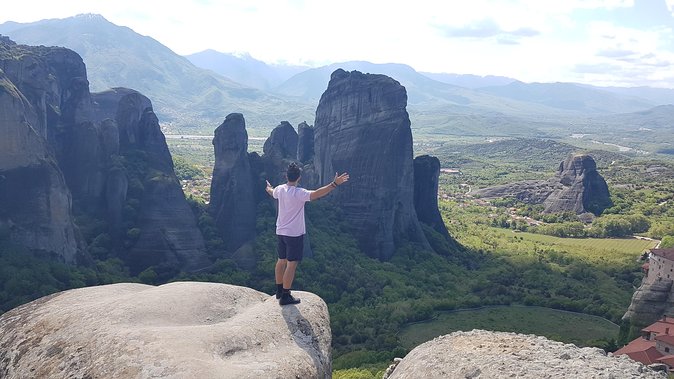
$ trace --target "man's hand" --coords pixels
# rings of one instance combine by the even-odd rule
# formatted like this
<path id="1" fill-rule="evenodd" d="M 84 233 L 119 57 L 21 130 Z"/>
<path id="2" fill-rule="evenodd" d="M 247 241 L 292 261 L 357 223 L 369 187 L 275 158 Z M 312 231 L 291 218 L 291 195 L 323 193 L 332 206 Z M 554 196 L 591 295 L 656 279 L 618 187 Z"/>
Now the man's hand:
<path id="1" fill-rule="evenodd" d="M 266 179 L 266 192 L 271 196 L 273 196 L 273 188 L 270 183 Z"/>
<path id="2" fill-rule="evenodd" d="M 340 175 L 339 176 L 337 172 L 335 173 L 335 177 L 333 181 L 336 185 L 340 185 L 349 180 L 349 176 L 346 172 Z"/>

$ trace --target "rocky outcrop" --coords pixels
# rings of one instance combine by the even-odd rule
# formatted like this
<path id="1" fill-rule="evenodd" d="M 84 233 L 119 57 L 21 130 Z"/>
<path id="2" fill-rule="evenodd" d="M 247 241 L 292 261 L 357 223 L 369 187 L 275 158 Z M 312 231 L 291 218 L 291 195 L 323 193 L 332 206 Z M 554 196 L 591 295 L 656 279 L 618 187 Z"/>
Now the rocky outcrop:
<path id="1" fill-rule="evenodd" d="M 75 378 L 331 378 L 331 333 L 327 306 L 318 296 L 297 292 L 303 301 L 296 306 L 280 307 L 274 298 L 251 289 L 224 284 L 176 282 L 157 287 L 138 284 L 120 284 L 71 290 L 39 299 L 10 311 L 0 317 L 0 377 L 9 379 L 66 377 Z"/>
<path id="2" fill-rule="evenodd" d="M 414 205 L 419 221 L 428 225 L 447 238 L 451 238 L 450 237 L 439 211 L 438 204 L 438 191 L 440 168 L 440 163 L 438 158 L 427 155 L 423 155 L 414 158 Z"/>
<path id="3" fill-rule="evenodd" d="M 265 142 L 263 147 L 265 167 L 265 171 L 271 184 L 275 186 L 286 182 L 286 173 L 289 163 L 297 161 L 298 141 L 298 135 L 292 125 L 286 121 L 282 121 L 278 126 L 273 129 L 270 136 Z"/>
<path id="4" fill-rule="evenodd" d="M 611 206 L 610 194 L 606 182 L 596 169 L 596 163 L 590 155 L 574 155 L 568 157 L 565 161 L 561 162 L 557 173 L 554 177 L 547 180 L 536 180 L 519 182 L 482 189 L 472 192 L 472 195 L 485 198 L 509 197 L 531 204 L 543 204 L 547 213 L 574 212 L 578 214 L 589 212 L 599 215 L 604 209 Z"/>
<path id="5" fill-rule="evenodd" d="M 298 125 L 298 133 L 297 156 L 297 160 L 305 164 L 310 162 L 313 160 L 314 152 L 314 130 L 313 126 L 309 126 L 306 122 L 303 122 Z"/>
<path id="6" fill-rule="evenodd" d="M 64 177 L 48 144 L 47 119 L 47 109 L 51 109 L 58 87 L 53 78 L 54 70 L 48 64 L 44 56 L 48 50 L 40 48 L 37 53 L 24 46 L 18 46 L 7 39 L 1 39 L 0 44 L 0 136 L 0 222 L 0 229 L 13 242 L 31 249 L 49 253 L 68 263 L 75 263 L 80 244 L 77 238 L 71 210 L 72 204 L 71 195 Z M 27 92 L 27 97 L 21 89 Z"/>
<path id="7" fill-rule="evenodd" d="M 359 241 L 362 251 L 373 257 L 386 259 L 391 257 L 398 242 L 403 240 L 416 242 L 428 247 L 428 243 L 419 224 L 414 207 L 414 187 L 412 147 L 412 138 L 409 116 L 406 110 L 407 98 L 405 88 L 396 81 L 384 75 L 364 74 L 357 71 L 349 72 L 339 69 L 332 74 L 328 87 L 322 96 L 316 112 L 314 145 L 315 151 L 314 162 L 318 182 L 322 184 L 328 183 L 334 178 L 335 172 L 349 172 L 351 179 L 348 184 L 331 194 L 331 199 L 343 209 L 346 220 Z"/>
<path id="8" fill-rule="evenodd" d="M 124 157 L 124 169 L 129 180 L 121 177 L 119 166 L 113 165 L 107 173 L 106 201 L 110 219 L 116 222 L 119 218 L 119 206 L 133 198 L 137 217 L 130 221 L 137 234 L 127 240 L 128 252 L 125 257 L 134 272 L 139 272 L 151 266 L 164 265 L 189 271 L 205 267 L 210 263 L 207 258 L 203 238 L 196 224 L 196 219 L 186 200 L 179 182 L 173 170 L 173 162 L 158 121 L 149 99 L 136 91 L 123 88 L 117 88 L 93 95 L 95 120 L 107 125 L 107 137 L 119 136 L 119 154 Z M 112 151 L 118 146 L 112 141 L 104 142 L 109 138 L 101 137 L 102 145 Z"/>
<path id="9" fill-rule="evenodd" d="M 556 178 L 562 186 L 560 190 L 555 191 L 544 200 L 545 211 L 551 213 L 557 212 L 572 211 L 578 214 L 588 212 L 596 214 L 600 214 L 603 210 L 611 205 L 610 196 L 606 182 L 596 170 L 596 164 L 593 158 L 588 155 L 575 155 L 569 157 L 560 164 Z"/>
<path id="10" fill-rule="evenodd" d="M 574 345 L 551 341 L 543 337 L 510 333 L 474 330 L 469 332 L 457 332 L 436 338 L 413 349 L 395 368 L 386 379 L 467 378 L 506 378 L 511 377 L 536 379 L 541 378 L 570 378 L 579 379 L 602 378 L 667 378 L 666 373 L 653 371 L 642 364 L 634 361 L 625 356 L 615 357 L 598 348 L 579 348 Z"/>
<path id="11" fill-rule="evenodd" d="M 642 283 L 640 287 L 634 293 L 629 307 L 623 317 L 624 320 L 629 320 L 634 324 L 640 326 L 645 326 L 651 324 L 659 319 L 664 315 L 671 315 L 674 311 L 674 293 L 672 293 L 672 280 L 662 280 L 651 283 Z"/>
<path id="12" fill-rule="evenodd" d="M 243 116 L 239 113 L 233 113 L 228 115 L 224 121 L 215 131 L 213 142 L 215 150 L 215 163 L 210 193 L 210 209 L 228 251 L 233 252 L 240 248 L 243 244 L 253 239 L 255 235 L 256 215 L 256 204 L 254 184 L 254 178 L 248 153 L 248 137 Z M 251 159 L 256 161 L 259 157 L 255 156 Z"/>

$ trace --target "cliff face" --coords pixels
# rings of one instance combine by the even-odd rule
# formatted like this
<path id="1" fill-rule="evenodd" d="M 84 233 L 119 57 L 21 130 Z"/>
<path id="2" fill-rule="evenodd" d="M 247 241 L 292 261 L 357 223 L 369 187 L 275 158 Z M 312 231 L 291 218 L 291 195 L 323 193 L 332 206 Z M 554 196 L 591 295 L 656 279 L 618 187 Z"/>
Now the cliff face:
<path id="1" fill-rule="evenodd" d="M 316 112 L 314 145 L 315 151 L 314 162 L 318 182 L 324 184 L 332 180 L 336 172 L 348 172 L 353 180 L 331 195 L 331 199 L 339 204 L 360 243 L 362 250 L 371 256 L 386 259 L 393 254 L 398 240 L 403 239 L 429 246 L 420 227 L 414 207 L 414 186 L 412 150 L 412 139 L 409 116 L 406 110 L 407 97 L 405 88 L 396 81 L 384 75 L 363 74 L 357 71 L 349 72 L 339 69 L 332 74 L 328 87 L 322 96 Z"/>
<path id="2" fill-rule="evenodd" d="M 672 280 L 664 280 L 651 283 L 642 283 L 633 295 L 630 305 L 623 317 L 624 320 L 630 320 L 636 325 L 645 326 L 651 324 L 659 319 L 664 315 L 671 315 L 674 310 L 674 293 L 672 293 Z"/>
<path id="3" fill-rule="evenodd" d="M 215 283 L 177 282 L 157 287 L 127 283 L 71 290 L 42 298 L 12 310 L 0 317 L 0 377 L 9 379 L 30 378 L 168 378 L 331 378 L 331 332 L 327 305 L 318 297 L 310 293 L 298 293 L 303 301 L 296 306 L 279 308 L 278 301 L 266 294 L 247 288 Z"/>
<path id="4" fill-rule="evenodd" d="M 0 144 L 0 221 L 0 227 L 7 230 L 7 234 L 13 242 L 34 249 L 54 254 L 64 262 L 75 263 L 79 243 L 76 238 L 71 209 L 72 203 L 71 194 L 53 153 L 56 144 L 48 126 L 49 119 L 59 119 L 62 115 L 56 112 L 67 112 L 68 117 L 75 120 L 79 102 L 75 100 L 83 63 L 75 58 L 67 49 L 35 48 L 17 45 L 3 37 L 0 41 L 0 133 L 2 137 Z M 55 67 L 49 63 L 53 61 L 73 61 L 72 83 L 64 83 L 56 76 L 62 71 L 69 71 L 61 66 Z"/>
<path id="5" fill-rule="evenodd" d="M 71 195 L 66 185 L 64 178 L 48 148 L 44 135 L 40 134 L 38 119 L 34 108 L 0 69 L 0 149 L 0 229 L 12 242 L 29 248 L 54 254 L 60 259 L 68 263 L 75 263 L 78 247 L 71 211 Z M 33 126 L 32 121 L 37 126 L 37 130 Z"/>
<path id="6" fill-rule="evenodd" d="M 544 204 L 546 213 L 553 213 L 570 211 L 579 214 L 589 212 L 599 214 L 606 208 L 611 206 L 610 194 L 606 182 L 596 169 L 596 163 L 590 155 L 574 155 L 568 157 L 565 161 L 561 162 L 557 174 L 552 178 L 545 180 L 524 181 L 477 190 L 473 194 L 484 198 L 511 197 L 530 204 Z"/>
<path id="7" fill-rule="evenodd" d="M 243 115 L 236 112 L 227 116 L 223 123 L 216 129 L 213 143 L 215 150 L 215 164 L 210 193 L 210 209 L 228 251 L 233 252 L 254 238 L 256 221 L 256 208 L 254 178 L 248 153 L 248 138 Z"/>
<path id="8" fill-rule="evenodd" d="M 598 214 L 611 205 L 610 197 L 607 184 L 603 178 L 596 170 L 596 164 L 593 158 L 588 155 L 575 155 L 569 157 L 560 164 L 556 179 L 561 184 L 561 188 L 547 197 L 544 203 L 546 212 L 555 212 L 572 211 L 578 214 L 586 212 L 590 212 Z"/>
<path id="9" fill-rule="evenodd" d="M 127 203 L 129 195 L 137 199 L 135 227 L 140 231 L 130 245 L 127 260 L 135 271 L 140 271 L 152 265 L 167 264 L 173 267 L 189 270 L 205 267 L 209 264 L 202 235 L 196 225 L 196 220 L 186 200 L 179 182 L 173 170 L 172 159 L 149 99 L 136 91 L 122 88 L 116 89 L 93 95 L 96 120 L 103 120 L 105 135 L 111 139 L 118 134 L 119 153 L 126 163 L 122 172 L 118 165 L 112 165 L 106 175 L 106 202 L 110 219 L 116 221 L 119 217 L 119 207 Z M 114 150 L 118 146 L 111 140 L 102 144 L 105 150 Z M 129 175 L 133 181 L 133 187 L 129 189 Z M 121 172 L 127 173 L 125 179 Z M 102 136 L 100 141 L 107 141 Z"/>
<path id="10" fill-rule="evenodd" d="M 271 184 L 275 186 L 286 182 L 286 173 L 289 163 L 297 161 L 298 141 L 298 134 L 290 123 L 283 121 L 273 129 L 263 146 L 265 170 Z"/>
<path id="11" fill-rule="evenodd" d="M 80 56 L 71 50 L 55 47 L 17 45 L 3 37 L 0 41 L 0 68 L 2 72 L 3 109 L 0 127 L 7 130 L 0 161 L 4 170 L 14 170 L 4 175 L 1 203 L 9 205 L 3 208 L 2 223 L 13 230 L 13 240 L 28 247 L 55 252 L 68 262 L 74 262 L 76 241 L 71 212 L 71 192 L 74 212 L 107 222 L 118 251 L 129 254 L 130 260 L 147 264 L 172 263 L 181 268 L 192 269 L 207 265 L 203 240 L 173 170 L 172 160 L 149 99 L 133 90 L 119 88 L 99 94 L 90 94 L 85 66 Z M 133 269 L 145 269 L 141 265 Z"/>
<path id="12" fill-rule="evenodd" d="M 440 163 L 438 158 L 427 155 L 419 156 L 414 159 L 414 202 L 415 208 L 419 221 L 428 225 L 447 238 L 450 238 L 449 234 L 441 217 L 438 206 L 438 191 L 440 168 Z"/>

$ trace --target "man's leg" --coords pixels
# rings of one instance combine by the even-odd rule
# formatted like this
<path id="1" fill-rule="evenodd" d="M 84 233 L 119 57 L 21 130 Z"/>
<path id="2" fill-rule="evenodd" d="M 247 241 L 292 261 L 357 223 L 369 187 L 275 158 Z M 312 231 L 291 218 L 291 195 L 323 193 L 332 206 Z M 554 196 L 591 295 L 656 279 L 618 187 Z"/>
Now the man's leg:
<path id="1" fill-rule="evenodd" d="M 277 235 L 277 247 L 278 259 L 275 268 L 276 297 L 276 299 L 281 299 L 283 292 L 283 277 L 287 262 L 287 246 L 283 236 Z"/>
<path id="2" fill-rule="evenodd" d="M 299 262 L 297 261 L 287 261 L 287 265 L 284 272 L 282 281 L 283 283 L 283 287 L 284 289 L 288 289 L 292 288 L 292 282 L 293 282 L 297 266 Z"/>
<path id="3" fill-rule="evenodd" d="M 279 300 L 282 294 L 284 279 L 284 274 L 288 261 L 284 259 L 279 258 L 275 266 L 275 272 L 276 294 L 276 298 Z"/>
<path id="4" fill-rule="evenodd" d="M 303 256 L 303 236 L 297 237 L 286 237 L 284 238 L 287 248 L 287 262 L 283 276 L 283 293 L 279 301 L 279 305 L 296 304 L 300 303 L 300 299 L 295 298 L 291 295 L 290 290 L 291 289 L 297 267 Z"/>

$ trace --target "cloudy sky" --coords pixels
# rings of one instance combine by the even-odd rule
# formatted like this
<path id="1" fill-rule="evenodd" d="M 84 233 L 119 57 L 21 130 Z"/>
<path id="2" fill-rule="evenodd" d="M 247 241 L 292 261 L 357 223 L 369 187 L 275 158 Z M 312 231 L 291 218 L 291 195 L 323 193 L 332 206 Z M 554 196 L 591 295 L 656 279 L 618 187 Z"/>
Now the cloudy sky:
<path id="1" fill-rule="evenodd" d="M 255 58 L 271 63 L 303 64 L 313 66 L 350 60 L 365 60 L 377 63 L 395 62 L 408 64 L 420 71 L 509 76 L 528 82 L 577 82 L 598 85 L 638 86 L 645 85 L 674 88 L 674 0 L 417 0 L 398 1 L 360 0 L 186 0 L 174 2 L 149 0 L 43 0 L 22 0 L 2 9 L 0 21 L 29 22 L 47 18 L 63 18 L 82 13 L 98 13 L 116 24 L 130 27 L 139 33 L 153 37 L 179 54 L 188 54 L 208 49 L 226 52 L 247 52 Z"/>

